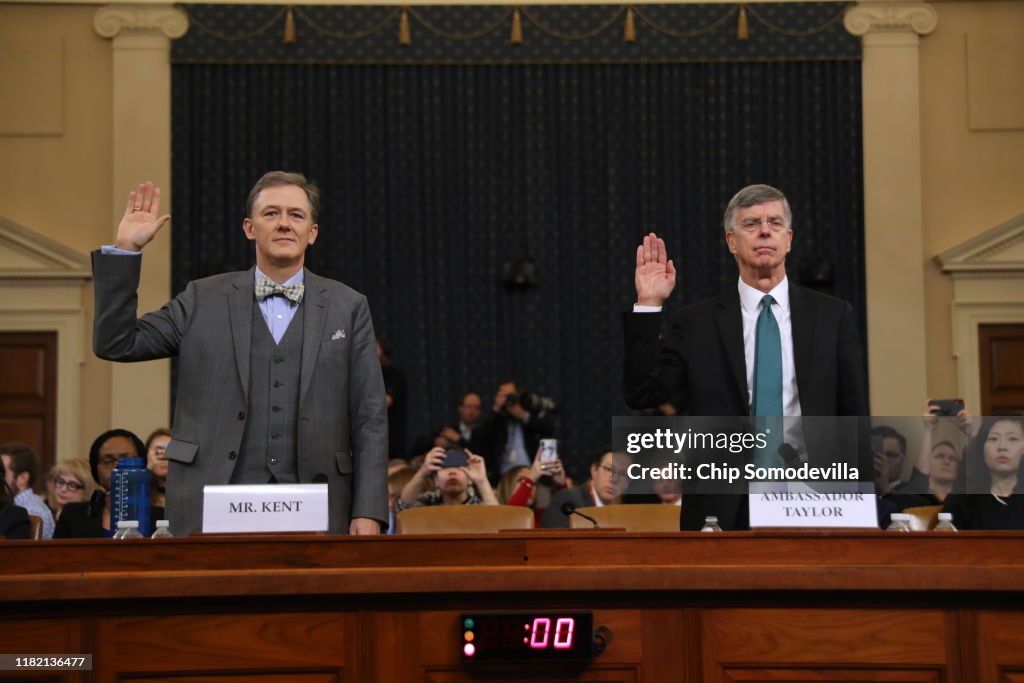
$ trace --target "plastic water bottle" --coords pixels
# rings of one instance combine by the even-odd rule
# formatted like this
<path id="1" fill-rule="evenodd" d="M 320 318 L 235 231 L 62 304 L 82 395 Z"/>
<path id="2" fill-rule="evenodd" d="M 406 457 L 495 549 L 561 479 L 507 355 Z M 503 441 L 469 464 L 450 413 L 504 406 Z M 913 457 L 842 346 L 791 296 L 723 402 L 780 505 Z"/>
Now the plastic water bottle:
<path id="1" fill-rule="evenodd" d="M 169 529 L 169 520 L 157 520 L 155 523 L 156 529 L 152 535 L 152 538 L 173 538 L 173 536 Z"/>
<path id="2" fill-rule="evenodd" d="M 113 538 L 116 539 L 143 538 L 143 537 L 139 530 L 139 523 L 135 520 L 120 520 L 117 525 L 117 530 Z"/>
<path id="3" fill-rule="evenodd" d="M 940 512 L 938 515 L 938 522 L 933 531 L 942 532 L 957 532 L 958 530 L 954 525 L 952 521 L 952 513 L 944 512 Z"/>
<path id="4" fill-rule="evenodd" d="M 111 523 L 116 529 L 118 521 L 129 520 L 138 521 L 138 530 L 143 536 L 151 535 L 150 511 L 150 495 L 151 473 L 146 468 L 144 459 L 137 457 L 127 457 L 120 459 L 111 474 Z"/>
<path id="5" fill-rule="evenodd" d="M 910 515 L 903 513 L 894 513 L 890 515 L 891 522 L 886 531 L 903 532 L 911 532 L 910 521 Z"/>
<path id="6" fill-rule="evenodd" d="M 722 532 L 722 529 L 719 525 L 717 516 L 707 516 L 705 519 L 705 523 L 700 532 Z"/>

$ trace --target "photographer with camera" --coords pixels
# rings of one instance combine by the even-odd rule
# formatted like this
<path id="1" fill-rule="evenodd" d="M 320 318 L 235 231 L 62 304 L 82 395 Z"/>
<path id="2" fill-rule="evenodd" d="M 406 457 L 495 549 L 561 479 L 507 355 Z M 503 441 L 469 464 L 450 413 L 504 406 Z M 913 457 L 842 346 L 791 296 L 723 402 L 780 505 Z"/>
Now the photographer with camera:
<path id="1" fill-rule="evenodd" d="M 469 451 L 436 447 L 427 454 L 423 464 L 402 490 L 395 506 L 398 512 L 412 507 L 442 505 L 497 505 L 498 501 L 487 479 L 484 458 Z M 435 476 L 437 489 L 426 491 L 428 479 Z"/>
<path id="2" fill-rule="evenodd" d="M 500 382 L 494 400 L 492 412 L 482 427 L 481 442 L 485 447 L 488 474 L 495 479 L 516 465 L 530 467 L 532 460 L 530 454 L 537 452 L 540 439 L 553 435 L 555 426 L 553 414 L 557 409 L 557 404 L 553 399 L 531 393 L 520 393 L 514 380 L 508 379 Z"/>

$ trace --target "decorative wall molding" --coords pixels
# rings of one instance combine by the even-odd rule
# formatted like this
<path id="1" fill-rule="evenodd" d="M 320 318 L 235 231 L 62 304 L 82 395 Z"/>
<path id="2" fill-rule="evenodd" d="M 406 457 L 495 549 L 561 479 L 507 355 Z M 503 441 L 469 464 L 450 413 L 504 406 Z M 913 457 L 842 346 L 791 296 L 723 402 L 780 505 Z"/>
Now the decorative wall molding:
<path id="1" fill-rule="evenodd" d="M 922 2 L 894 2 L 890 0 L 871 0 L 859 3 L 847 10 L 843 24 L 852 35 L 861 36 L 873 31 L 912 31 L 918 35 L 927 35 L 936 29 L 938 21 L 938 14 L 932 6 Z"/>
<path id="2" fill-rule="evenodd" d="M 955 279 L 970 278 L 1008 278 L 1019 279 L 1024 278 L 1024 212 L 937 255 L 935 259 L 945 273 L 950 273 Z"/>
<path id="3" fill-rule="evenodd" d="M 91 264 L 89 258 L 6 217 L 0 215 L 0 281 L 23 280 L 36 280 L 67 281 L 77 284 L 91 279 Z"/>
<path id="4" fill-rule="evenodd" d="M 110 4 L 98 10 L 94 18 L 94 29 L 101 37 L 114 38 L 125 32 L 154 33 L 159 32 L 169 39 L 176 39 L 185 35 L 189 27 L 187 15 L 184 11 L 169 5 L 130 5 Z"/>

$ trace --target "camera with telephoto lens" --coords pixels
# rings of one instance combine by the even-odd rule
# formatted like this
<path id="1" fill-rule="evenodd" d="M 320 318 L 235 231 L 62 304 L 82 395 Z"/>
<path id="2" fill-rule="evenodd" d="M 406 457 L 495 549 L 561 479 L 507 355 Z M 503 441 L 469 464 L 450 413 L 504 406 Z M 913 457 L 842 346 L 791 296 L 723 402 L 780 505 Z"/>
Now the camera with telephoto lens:
<path id="1" fill-rule="evenodd" d="M 558 404 L 555 399 L 535 393 L 529 392 L 524 392 L 518 395 L 513 394 L 507 395 L 505 404 L 506 408 L 519 404 L 528 412 L 535 413 L 545 413 L 556 412 L 558 409 Z"/>

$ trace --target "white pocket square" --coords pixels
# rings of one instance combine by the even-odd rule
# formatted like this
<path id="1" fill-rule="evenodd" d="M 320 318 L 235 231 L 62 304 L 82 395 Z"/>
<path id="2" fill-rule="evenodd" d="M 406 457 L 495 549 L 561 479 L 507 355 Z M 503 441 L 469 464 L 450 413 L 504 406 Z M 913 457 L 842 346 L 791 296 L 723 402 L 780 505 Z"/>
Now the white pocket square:
<path id="1" fill-rule="evenodd" d="M 338 329 L 331 337 L 331 341 L 335 340 L 342 339 L 346 338 L 346 334 L 344 330 Z"/>

